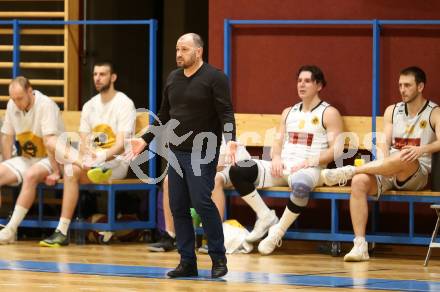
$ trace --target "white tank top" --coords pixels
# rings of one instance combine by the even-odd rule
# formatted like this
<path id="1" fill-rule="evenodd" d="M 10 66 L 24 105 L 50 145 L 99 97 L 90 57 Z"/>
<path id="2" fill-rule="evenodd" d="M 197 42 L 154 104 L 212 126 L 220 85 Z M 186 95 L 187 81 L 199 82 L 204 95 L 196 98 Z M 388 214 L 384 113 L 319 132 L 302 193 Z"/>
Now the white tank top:
<path id="1" fill-rule="evenodd" d="M 328 145 L 327 132 L 323 124 L 323 115 L 326 108 L 330 106 L 327 102 L 321 101 L 318 105 L 309 112 L 302 112 L 302 102 L 297 104 L 292 107 L 286 117 L 285 124 L 285 129 L 283 147 L 281 157 L 284 162 L 290 162 L 294 163 L 310 158 L 308 157 L 318 156 L 323 150 L 328 149 Z"/>
<path id="2" fill-rule="evenodd" d="M 415 117 L 409 117 L 405 102 L 400 102 L 396 104 L 393 110 L 393 115 L 392 122 L 393 126 L 392 139 L 391 153 L 398 151 L 405 145 L 410 145 L 417 146 L 429 144 L 436 140 L 435 132 L 430 123 L 430 118 L 433 108 L 437 107 L 438 105 L 428 100 L 425 105 Z M 420 164 L 424 166 L 430 173 L 431 169 L 431 154 L 425 153 L 419 159 Z"/>

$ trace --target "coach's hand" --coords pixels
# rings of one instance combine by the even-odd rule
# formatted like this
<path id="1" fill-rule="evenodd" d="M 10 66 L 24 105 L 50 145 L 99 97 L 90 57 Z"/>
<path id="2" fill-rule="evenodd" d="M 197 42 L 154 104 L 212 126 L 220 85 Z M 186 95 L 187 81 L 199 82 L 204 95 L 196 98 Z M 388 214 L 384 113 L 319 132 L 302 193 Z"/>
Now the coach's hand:
<path id="1" fill-rule="evenodd" d="M 142 138 L 134 138 L 130 139 L 126 139 L 124 144 L 125 148 L 125 151 L 123 155 L 123 159 L 129 161 L 133 160 L 136 156 L 137 156 L 146 148 L 147 144 Z"/>

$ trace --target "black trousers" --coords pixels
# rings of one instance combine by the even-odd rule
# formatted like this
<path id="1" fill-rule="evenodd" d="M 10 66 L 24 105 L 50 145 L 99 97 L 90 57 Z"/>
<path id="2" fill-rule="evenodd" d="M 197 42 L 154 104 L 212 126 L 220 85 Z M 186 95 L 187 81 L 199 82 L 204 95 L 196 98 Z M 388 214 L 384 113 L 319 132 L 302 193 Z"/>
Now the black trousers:
<path id="1" fill-rule="evenodd" d="M 218 156 L 212 161 L 206 164 L 191 158 L 191 152 L 178 151 L 174 150 L 173 152 L 183 172 L 183 177 L 178 174 L 175 169 L 170 166 L 168 170 L 170 205 L 173 217 L 176 235 L 177 247 L 182 261 L 189 262 L 196 262 L 195 245 L 195 233 L 192 220 L 190 213 L 191 204 L 200 216 L 204 231 L 208 238 L 208 243 L 209 255 L 213 261 L 225 258 L 224 238 L 221 219 L 219 212 L 211 198 L 212 191 L 214 187 Z"/>

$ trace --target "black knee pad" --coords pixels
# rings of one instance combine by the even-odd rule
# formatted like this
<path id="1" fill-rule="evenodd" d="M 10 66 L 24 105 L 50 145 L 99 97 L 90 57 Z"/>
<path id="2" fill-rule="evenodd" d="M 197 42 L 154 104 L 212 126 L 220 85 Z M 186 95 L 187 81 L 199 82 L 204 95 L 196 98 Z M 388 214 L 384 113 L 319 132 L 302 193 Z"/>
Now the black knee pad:
<path id="1" fill-rule="evenodd" d="M 245 160 L 244 163 L 240 163 L 237 165 L 230 166 L 229 174 L 231 182 L 240 195 L 243 196 L 250 194 L 251 192 L 255 190 L 254 182 L 255 182 L 258 176 L 258 168 L 257 164 L 253 161 Z"/>
<path id="2" fill-rule="evenodd" d="M 289 200 L 287 204 L 287 208 L 292 212 L 296 214 L 300 214 L 305 208 L 306 207 L 300 206 L 299 206 L 294 203 L 290 200 Z"/>
<path id="3" fill-rule="evenodd" d="M 299 213 L 307 206 L 311 189 L 308 185 L 301 183 L 294 183 L 292 186 L 292 191 L 290 197 L 289 203 L 292 203 L 286 207 L 290 209 L 289 210 L 295 213 Z"/>

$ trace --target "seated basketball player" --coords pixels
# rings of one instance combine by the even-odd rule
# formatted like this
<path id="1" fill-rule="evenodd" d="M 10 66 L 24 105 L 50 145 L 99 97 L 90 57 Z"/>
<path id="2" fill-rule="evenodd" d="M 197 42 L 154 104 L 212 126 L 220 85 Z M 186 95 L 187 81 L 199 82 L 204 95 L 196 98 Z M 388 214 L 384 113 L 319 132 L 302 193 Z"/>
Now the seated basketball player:
<path id="1" fill-rule="evenodd" d="M 87 173 L 91 168 L 96 167 L 103 169 L 112 169 L 112 179 L 120 179 L 125 178 L 129 167 L 127 163 L 114 157 L 124 152 L 124 140 L 134 133 L 136 113 L 133 101 L 123 93 L 115 90 L 114 86 L 117 76 L 110 62 L 95 63 L 93 74 L 94 83 L 98 94 L 85 103 L 81 114 L 80 127 L 79 163 L 64 166 L 64 184 L 62 208 L 59 224 L 54 233 L 48 238 L 40 241 L 40 246 L 53 247 L 68 245 L 67 233 L 78 201 L 80 183 L 90 183 Z"/>
<path id="2" fill-rule="evenodd" d="M 246 203 L 256 212 L 257 218 L 254 228 L 245 241 L 254 242 L 264 237 L 267 232 L 267 237 L 259 243 L 258 249 L 260 253 L 266 255 L 272 253 L 277 246 L 281 246 L 281 240 L 287 230 L 307 205 L 310 192 L 322 182 L 319 181 L 321 169 L 334 159 L 334 141 L 343 128 L 342 118 L 336 109 L 320 99 L 319 94 L 326 84 L 323 72 L 319 67 L 306 65 L 300 68 L 297 75 L 297 91 L 301 102 L 285 109 L 282 113 L 280 126 L 272 150 L 272 161 L 253 160 L 244 165 L 238 164 L 230 168 L 230 178 L 234 186 Z M 274 186 L 290 186 L 291 190 L 290 199 L 279 221 L 274 210 L 270 210 L 258 193 L 255 187 L 271 187 Z"/>
<path id="3" fill-rule="evenodd" d="M 163 183 L 163 207 L 165 226 L 165 231 L 162 237 L 159 241 L 148 246 L 148 250 L 158 252 L 163 252 L 172 250 L 176 248 L 175 243 L 175 234 L 173 218 L 169 204 L 168 176 L 166 176 Z M 229 170 L 230 166 L 227 166 L 224 161 L 225 151 L 225 144 L 221 143 L 219 161 L 217 168 L 217 172 L 215 178 L 215 184 L 212 193 L 212 199 L 216 206 L 220 214 L 222 221 L 224 220 L 225 196 L 223 188 L 232 185 L 229 178 Z M 237 160 L 241 160 L 250 159 L 250 155 L 243 146 L 238 148 L 237 155 Z M 199 250 L 199 252 L 206 253 L 208 252 L 207 246 L 202 246 Z"/>
<path id="4" fill-rule="evenodd" d="M 0 165 L 0 186 L 22 184 L 20 192 L 11 218 L 7 225 L 0 232 L 0 244 L 11 243 L 15 240 L 17 229 L 35 200 L 37 183 L 45 181 L 52 185 L 60 176 L 60 171 L 53 155 L 53 149 L 57 136 L 63 132 L 63 124 L 59 109 L 54 101 L 37 90 L 33 90 L 29 80 L 21 76 L 12 80 L 9 86 L 9 99 L 4 120 L 1 130 L 2 134 L 2 153 L 4 161 Z M 12 157 L 14 137 L 22 150 L 20 156 Z"/>
<path id="5" fill-rule="evenodd" d="M 344 256 L 344 261 L 364 261 L 369 260 L 368 247 L 365 237 L 368 218 L 368 208 L 367 197 L 371 195 L 379 197 L 381 193 L 393 188 L 399 190 L 420 190 L 426 186 L 431 168 L 431 154 L 440 150 L 440 108 L 434 103 L 424 98 L 423 93 L 426 82 L 426 76 L 423 70 L 417 67 L 408 67 L 400 72 L 399 86 L 402 102 L 387 107 L 384 114 L 384 125 L 385 143 L 378 143 L 378 156 L 382 158 L 358 167 L 350 166 L 345 166 L 341 168 L 324 170 L 322 174 L 325 184 L 330 185 L 338 184 L 343 185 L 352 178 L 350 202 L 350 210 L 352 223 L 355 235 L 354 246 L 350 252 Z"/>

